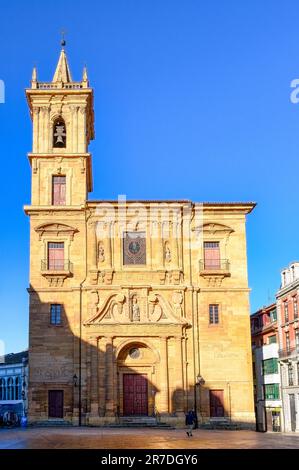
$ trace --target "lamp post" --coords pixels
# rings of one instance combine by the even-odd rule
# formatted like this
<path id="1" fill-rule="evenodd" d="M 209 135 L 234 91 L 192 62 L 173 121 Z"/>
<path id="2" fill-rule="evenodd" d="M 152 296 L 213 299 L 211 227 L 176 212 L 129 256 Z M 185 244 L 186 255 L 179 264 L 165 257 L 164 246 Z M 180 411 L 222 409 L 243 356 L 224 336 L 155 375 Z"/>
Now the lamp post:
<path id="1" fill-rule="evenodd" d="M 73 383 L 74 387 L 76 387 L 78 382 L 78 378 L 76 374 L 74 374 L 73 379 Z"/>

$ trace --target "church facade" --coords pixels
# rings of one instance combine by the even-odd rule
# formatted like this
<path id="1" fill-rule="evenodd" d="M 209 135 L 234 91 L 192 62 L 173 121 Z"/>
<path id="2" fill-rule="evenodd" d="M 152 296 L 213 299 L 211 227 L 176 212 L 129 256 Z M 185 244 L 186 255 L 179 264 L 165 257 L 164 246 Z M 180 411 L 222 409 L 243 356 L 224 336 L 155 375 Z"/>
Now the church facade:
<path id="1" fill-rule="evenodd" d="M 25 208 L 30 220 L 30 247 L 29 418 L 29 422 L 67 421 L 73 424 L 102 425 L 119 422 L 125 417 L 137 418 L 146 417 L 180 426 L 184 424 L 184 413 L 192 407 L 197 413 L 199 422 L 223 421 L 253 427 L 254 418 L 245 222 L 246 217 L 254 207 L 254 203 L 195 203 L 187 200 L 165 201 L 127 201 L 123 198 L 116 201 L 88 200 L 88 193 L 92 191 L 92 157 L 88 149 L 94 134 L 93 91 L 89 84 L 86 69 L 80 82 L 73 82 L 65 53 L 62 49 L 52 82 L 41 82 L 33 69 L 31 85 L 26 94 L 33 125 L 33 147 L 29 157 L 32 173 L 32 200 Z"/>

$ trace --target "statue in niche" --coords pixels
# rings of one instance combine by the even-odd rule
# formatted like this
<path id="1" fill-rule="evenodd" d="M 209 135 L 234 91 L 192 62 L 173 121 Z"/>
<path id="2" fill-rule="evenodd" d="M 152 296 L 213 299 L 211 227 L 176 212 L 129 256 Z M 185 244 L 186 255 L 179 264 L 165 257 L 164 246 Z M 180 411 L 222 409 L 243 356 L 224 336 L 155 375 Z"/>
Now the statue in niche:
<path id="1" fill-rule="evenodd" d="M 101 263 L 105 261 L 105 254 L 104 247 L 102 243 L 99 243 L 98 248 L 98 261 Z"/>
<path id="2" fill-rule="evenodd" d="M 171 252 L 168 244 L 166 244 L 165 249 L 165 261 L 169 263 L 171 260 Z"/>
<path id="3" fill-rule="evenodd" d="M 133 296 L 132 301 L 132 321 L 140 321 L 140 310 L 136 296 Z"/>

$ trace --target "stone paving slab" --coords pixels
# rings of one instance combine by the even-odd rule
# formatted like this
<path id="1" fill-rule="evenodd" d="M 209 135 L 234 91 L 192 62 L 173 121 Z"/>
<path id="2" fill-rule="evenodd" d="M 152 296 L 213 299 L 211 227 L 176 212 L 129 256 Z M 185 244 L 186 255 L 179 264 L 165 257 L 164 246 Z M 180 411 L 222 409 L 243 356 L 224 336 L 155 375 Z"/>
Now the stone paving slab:
<path id="1" fill-rule="evenodd" d="M 285 448 L 290 449 L 299 448 L 299 434 L 259 433 L 252 431 L 195 430 L 193 437 L 188 438 L 184 430 L 136 429 L 78 428 L 37 428 L 0 429 L 0 449 L 226 449 L 280 449 Z"/>

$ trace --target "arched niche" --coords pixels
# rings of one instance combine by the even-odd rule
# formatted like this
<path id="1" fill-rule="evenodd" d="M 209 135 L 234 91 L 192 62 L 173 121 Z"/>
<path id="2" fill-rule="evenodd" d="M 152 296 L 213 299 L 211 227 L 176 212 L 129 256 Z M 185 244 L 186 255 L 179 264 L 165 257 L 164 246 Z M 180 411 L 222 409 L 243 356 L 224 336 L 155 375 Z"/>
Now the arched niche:
<path id="1" fill-rule="evenodd" d="M 60 116 L 54 120 L 53 125 L 53 148 L 66 148 L 66 142 L 67 138 L 66 125 L 64 119 Z"/>

